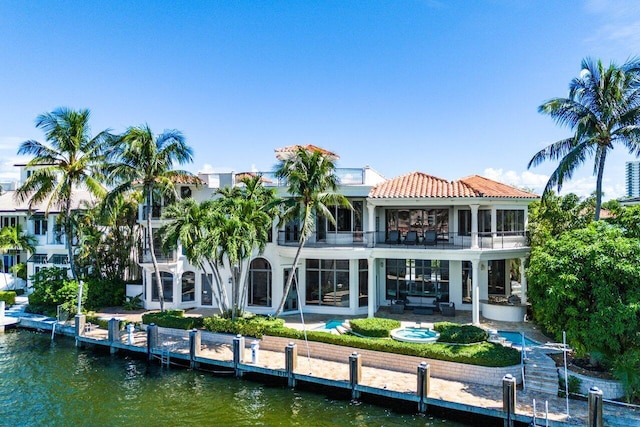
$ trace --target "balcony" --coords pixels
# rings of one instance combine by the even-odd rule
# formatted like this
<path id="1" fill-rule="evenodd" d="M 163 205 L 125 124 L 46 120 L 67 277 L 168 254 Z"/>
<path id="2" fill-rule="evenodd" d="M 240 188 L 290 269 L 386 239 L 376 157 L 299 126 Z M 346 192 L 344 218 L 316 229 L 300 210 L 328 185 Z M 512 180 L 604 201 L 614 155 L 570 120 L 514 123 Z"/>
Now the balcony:
<path id="1" fill-rule="evenodd" d="M 377 232 L 328 232 L 326 233 L 313 233 L 305 243 L 305 247 L 315 248 L 326 247 L 355 247 L 413 249 L 459 250 L 472 248 L 472 236 L 468 234 L 428 232 L 424 235 Z M 478 233 L 477 249 L 483 250 L 496 249 L 514 249 L 528 246 L 528 237 L 526 231 L 512 231 L 514 232 Z M 277 243 L 281 246 L 298 246 L 299 235 L 297 231 L 279 231 Z"/>
<path id="2" fill-rule="evenodd" d="M 173 263 L 177 261 L 177 251 L 172 251 L 169 253 L 164 253 L 160 250 L 158 248 L 155 252 L 157 263 Z M 139 264 L 151 264 L 152 262 L 151 252 L 149 249 L 145 249 L 140 253 L 139 258 Z"/>
<path id="3" fill-rule="evenodd" d="M 365 170 L 362 168 L 335 168 L 335 175 L 337 176 L 339 185 L 363 185 L 365 182 Z M 274 172 L 255 172 L 254 174 L 262 176 L 262 182 L 264 186 L 273 187 L 283 187 L 287 186 L 287 181 L 276 177 Z"/>

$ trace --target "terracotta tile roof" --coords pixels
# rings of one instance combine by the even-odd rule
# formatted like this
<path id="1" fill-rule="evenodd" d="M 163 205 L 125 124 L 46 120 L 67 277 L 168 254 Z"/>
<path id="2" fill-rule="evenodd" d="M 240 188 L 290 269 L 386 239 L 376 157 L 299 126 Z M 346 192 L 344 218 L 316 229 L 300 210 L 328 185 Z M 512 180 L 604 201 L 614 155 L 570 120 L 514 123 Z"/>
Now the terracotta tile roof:
<path id="1" fill-rule="evenodd" d="M 15 191 L 8 191 L 0 195 L 0 213 L 24 212 L 29 211 L 29 199 L 22 202 L 15 199 Z M 74 195 L 72 199 L 72 209 L 74 210 L 86 208 L 87 203 L 91 204 L 95 203 L 95 198 L 92 194 L 85 190 L 74 190 Z M 47 206 L 47 201 L 32 205 L 31 210 L 34 213 L 45 213 Z M 58 213 L 62 211 L 59 206 L 51 206 L 49 212 L 50 213 Z"/>
<path id="2" fill-rule="evenodd" d="M 314 145 L 309 144 L 307 145 L 293 145 L 275 149 L 276 157 L 277 159 L 281 160 L 286 157 L 290 154 L 295 153 L 298 149 L 303 148 L 308 151 L 313 152 L 319 152 L 327 156 L 334 158 L 335 160 L 340 159 L 338 155 L 334 153 Z"/>
<path id="3" fill-rule="evenodd" d="M 176 175 L 171 177 L 171 181 L 175 183 L 176 184 L 189 184 L 204 185 L 204 181 L 197 176 L 193 175 Z"/>
<path id="4" fill-rule="evenodd" d="M 483 197 L 495 197 L 518 198 L 528 198 L 535 199 L 541 197 L 535 194 L 525 191 L 509 185 L 505 184 L 477 175 L 473 175 L 468 177 L 460 179 L 460 181 L 471 187 Z"/>
<path id="5" fill-rule="evenodd" d="M 369 194 L 371 198 L 455 198 L 467 197 L 471 198 L 486 197 L 531 198 L 538 198 L 539 196 L 518 189 L 477 175 L 456 181 L 450 181 L 420 172 L 412 172 L 389 180 L 373 188 Z"/>

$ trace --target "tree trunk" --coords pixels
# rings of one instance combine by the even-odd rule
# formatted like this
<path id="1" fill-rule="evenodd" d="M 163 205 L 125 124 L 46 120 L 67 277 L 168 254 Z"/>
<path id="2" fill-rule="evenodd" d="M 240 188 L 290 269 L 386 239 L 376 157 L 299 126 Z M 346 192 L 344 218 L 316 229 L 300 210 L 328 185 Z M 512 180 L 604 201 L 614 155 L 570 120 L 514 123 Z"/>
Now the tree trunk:
<path id="1" fill-rule="evenodd" d="M 606 148 L 603 148 L 603 152 L 599 160 L 597 175 L 596 188 L 596 204 L 595 209 L 594 220 L 597 221 L 600 219 L 600 215 L 602 194 L 602 183 L 604 166 L 606 158 Z"/>
<path id="2" fill-rule="evenodd" d="M 294 276 L 296 276 L 297 272 L 297 268 L 302 249 L 305 243 L 306 239 L 303 233 L 301 233 L 299 241 L 299 245 L 295 256 L 293 264 L 292 271 L 287 280 L 280 303 L 277 309 L 274 314 L 274 317 L 278 317 L 283 310 L 289 292 L 293 281 Z"/>
<path id="3" fill-rule="evenodd" d="M 149 187 L 147 194 L 147 218 L 148 240 L 149 248 L 152 261 L 154 269 L 159 300 L 160 306 L 160 311 L 164 313 L 164 296 L 162 283 L 158 264 L 155 252 L 153 238 L 153 234 L 151 222 L 152 214 L 152 191 Z"/>

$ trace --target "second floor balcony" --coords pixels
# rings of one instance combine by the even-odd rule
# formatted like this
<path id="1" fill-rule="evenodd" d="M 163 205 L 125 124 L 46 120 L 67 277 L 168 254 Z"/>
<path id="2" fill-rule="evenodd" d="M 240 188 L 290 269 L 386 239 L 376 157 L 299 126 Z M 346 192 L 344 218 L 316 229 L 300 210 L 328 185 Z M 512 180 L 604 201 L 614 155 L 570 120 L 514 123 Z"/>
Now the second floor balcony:
<path id="1" fill-rule="evenodd" d="M 158 263 L 173 263 L 177 261 L 177 251 L 172 251 L 168 253 L 163 252 L 156 248 L 155 253 L 156 259 Z M 148 249 L 143 249 L 139 254 L 139 262 L 142 264 L 152 264 L 152 260 L 151 251 Z"/>
<path id="2" fill-rule="evenodd" d="M 403 234 L 398 231 L 382 232 L 357 232 L 312 233 L 305 243 L 305 247 L 319 248 L 326 247 L 352 247 L 414 249 L 430 250 L 428 249 L 447 250 L 478 249 L 484 250 L 495 249 L 509 249 L 529 246 L 527 231 L 519 231 L 497 232 L 494 233 L 488 232 L 477 233 L 477 237 L 467 233 L 426 231 L 423 235 L 415 232 L 410 232 Z M 277 245 L 284 246 L 297 246 L 300 238 L 298 231 L 279 231 Z"/>

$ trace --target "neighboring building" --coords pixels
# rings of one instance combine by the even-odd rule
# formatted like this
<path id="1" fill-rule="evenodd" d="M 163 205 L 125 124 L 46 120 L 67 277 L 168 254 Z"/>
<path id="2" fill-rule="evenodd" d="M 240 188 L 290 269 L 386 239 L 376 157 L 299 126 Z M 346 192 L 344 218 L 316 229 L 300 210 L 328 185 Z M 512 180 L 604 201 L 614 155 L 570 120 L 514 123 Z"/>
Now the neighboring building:
<path id="1" fill-rule="evenodd" d="M 529 251 L 526 229 L 529 203 L 539 198 L 535 195 L 476 175 L 451 182 L 416 171 L 387 181 L 370 167 L 336 170 L 340 180 L 339 192 L 349 199 L 355 210 L 336 208 L 334 214 L 337 222 L 335 226 L 323 218 L 317 218 L 315 231 L 304 247 L 298 268 L 297 287 L 288 295 L 285 311 L 342 315 L 373 315 L 379 308 L 399 299 L 415 305 L 430 305 L 437 301 L 451 301 L 459 310 L 472 310 L 474 323 L 480 322 L 480 301 L 493 296 L 506 298 L 516 293 L 526 303 L 526 284 L 523 265 Z M 273 238 L 263 253 L 251 260 L 246 310 L 260 314 L 273 314 L 282 296 L 284 284 L 291 271 L 298 242 L 298 224 L 294 222 L 273 229 Z M 166 308 L 214 307 L 215 301 L 203 273 L 187 261 L 180 248 L 159 258 Z M 179 194 L 199 200 L 207 199 L 218 187 L 238 184 L 240 173 L 199 175 L 204 185 L 199 187 L 194 183 L 179 184 Z M 153 266 L 146 250 L 140 262 L 144 270 L 143 300 L 147 309 L 160 308 L 153 278 Z M 269 172 L 262 174 L 265 186 L 275 186 L 280 196 L 286 197 L 286 187 Z M 161 226 L 159 205 L 153 212 L 155 230 Z M 277 157 L 286 155 L 293 147 L 276 150 Z M 144 214 L 140 209 L 140 224 L 145 227 Z"/>
<path id="2" fill-rule="evenodd" d="M 2 255 L 3 266 L 1 271 L 6 274 L 14 263 L 27 262 L 27 285 L 31 285 L 28 279 L 42 268 L 54 266 L 65 268 L 69 267 L 66 239 L 58 220 L 61 210 L 54 206 L 50 207 L 48 211 L 45 201 L 29 209 L 29 201 L 19 202 L 15 199 L 15 191 L 7 191 L 0 195 L 0 227 L 13 226 L 20 224 L 25 232 L 34 236 L 37 242 L 35 253 L 28 253 L 21 251 L 17 253 L 10 252 Z M 93 200 L 87 191 L 76 191 L 71 209 L 79 209 L 88 201 Z M 30 175 L 32 169 L 23 164 L 19 164 L 21 177 L 21 183 Z"/>
<path id="3" fill-rule="evenodd" d="M 626 192 L 625 196 L 628 198 L 640 198 L 640 161 L 628 161 L 625 165 L 625 184 Z"/>

